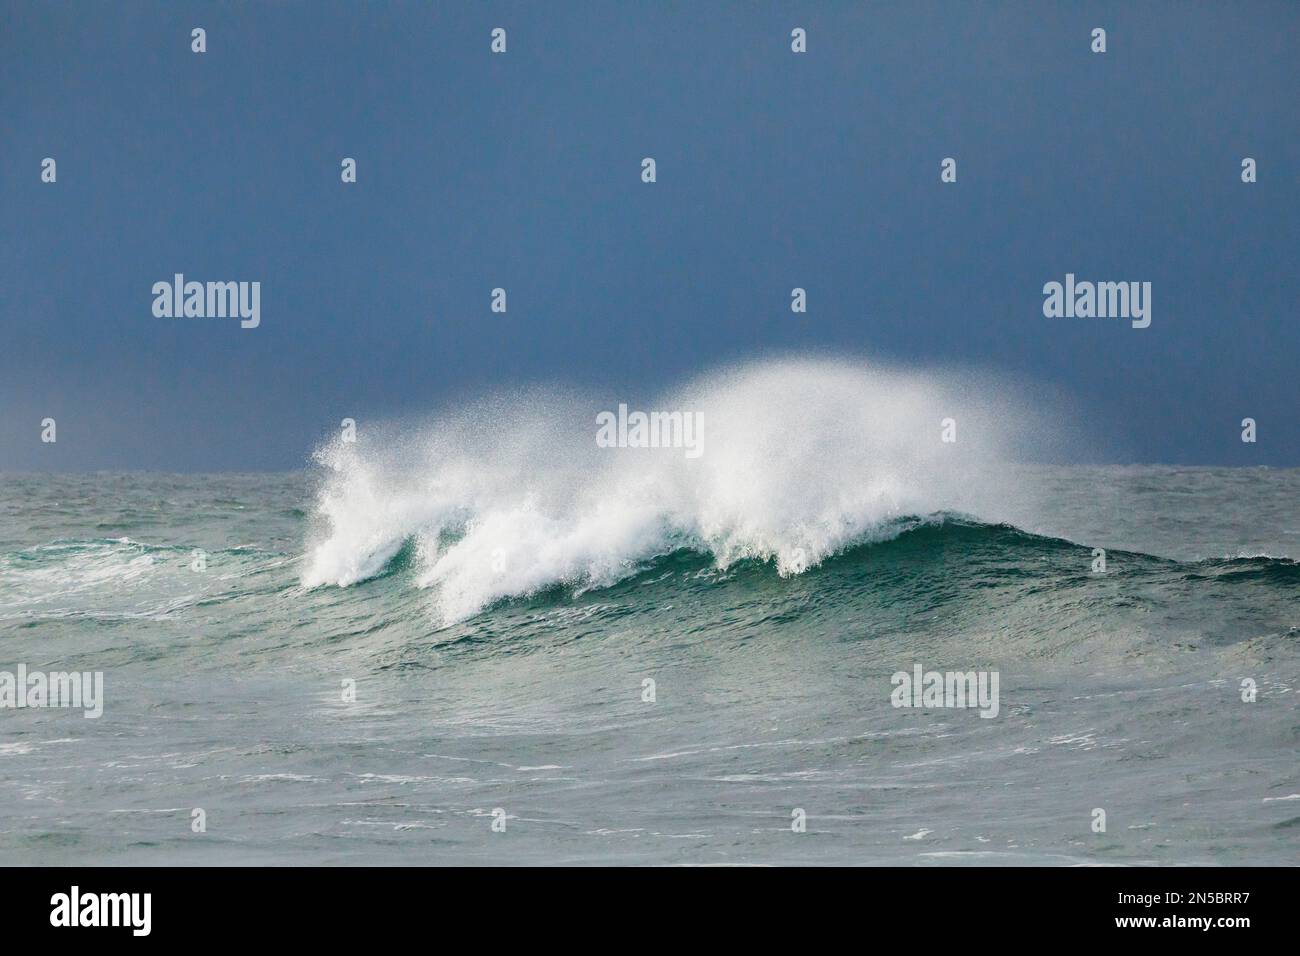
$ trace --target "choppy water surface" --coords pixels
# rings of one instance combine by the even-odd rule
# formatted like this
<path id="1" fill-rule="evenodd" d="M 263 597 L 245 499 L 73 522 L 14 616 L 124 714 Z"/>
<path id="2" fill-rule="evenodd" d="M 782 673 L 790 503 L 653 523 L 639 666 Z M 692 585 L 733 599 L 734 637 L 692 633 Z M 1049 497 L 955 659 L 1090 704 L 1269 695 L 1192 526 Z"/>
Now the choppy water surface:
<path id="1" fill-rule="evenodd" d="M 740 560 L 720 570 L 713 556 L 682 548 L 646 561 L 622 580 L 586 590 L 562 584 L 501 601 L 452 624 L 441 620 L 410 543 L 375 577 L 344 588 L 302 586 L 315 475 L 6 477 L 0 561 L 2 667 L 104 670 L 106 711 L 97 721 L 63 709 L 0 711 L 0 858 L 7 863 L 313 862 L 946 863 L 1294 863 L 1300 827 L 1296 700 L 1299 574 L 1291 516 L 1300 479 L 1294 472 L 1125 469 L 1032 469 L 1062 505 L 1054 520 L 1079 543 L 950 515 L 899 521 L 893 537 L 846 549 L 798 575 L 779 576 L 772 561 Z M 1001 713 L 891 708 L 889 675 L 919 662 L 928 669 L 997 669 Z M 1107 575 L 1091 574 L 1092 546 L 1109 546 Z M 1107 810 L 1107 833 L 1090 832 L 1092 809 Z M 207 833 L 191 833 L 192 808 L 207 811 Z M 807 833 L 790 832 L 792 809 L 807 811 Z M 1258 701 L 1240 701 L 1242 678 L 1258 682 Z M 342 680 L 356 680 L 357 702 L 342 702 Z M 207 571 L 191 571 L 193 549 L 207 551 Z M 506 832 L 490 829 L 494 808 L 506 811 Z M 644 679 L 655 680 L 655 702 L 642 701 Z"/>
<path id="2" fill-rule="evenodd" d="M 705 452 L 693 461 L 671 449 L 600 449 L 591 441 L 589 408 L 570 395 L 479 406 L 419 428 L 362 429 L 356 443 L 322 447 L 312 468 L 288 475 L 0 475 L 0 671 L 103 671 L 104 712 L 97 720 L 70 709 L 0 709 L 0 863 L 1170 864 L 1295 863 L 1300 842 L 1297 682 L 1300 677 L 1300 470 L 1015 466 L 1005 422 L 1042 420 L 980 391 L 959 398 L 925 379 L 778 363 L 686 390 L 665 406 L 703 410 Z M 922 670 L 998 673 L 999 711 L 891 706 L 891 674 Z M 958 443 L 937 441 L 943 408 L 962 408 Z"/>

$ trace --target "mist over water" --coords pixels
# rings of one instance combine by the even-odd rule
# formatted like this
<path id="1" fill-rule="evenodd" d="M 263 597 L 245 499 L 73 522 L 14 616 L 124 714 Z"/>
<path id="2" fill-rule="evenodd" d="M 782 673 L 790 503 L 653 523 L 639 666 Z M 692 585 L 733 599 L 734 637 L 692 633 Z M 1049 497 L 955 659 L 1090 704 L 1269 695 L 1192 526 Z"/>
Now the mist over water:
<path id="1" fill-rule="evenodd" d="M 645 561 L 683 547 L 709 555 L 722 569 L 741 559 L 771 560 L 782 576 L 805 571 L 846 547 L 894 536 L 905 519 L 955 511 L 997 521 L 1029 494 L 1023 477 L 1008 466 L 1061 440 L 1060 423 L 1047 409 L 990 378 L 898 370 L 867 362 L 800 359 L 747 364 L 717 371 L 657 397 L 643 410 L 691 413 L 702 418 L 702 450 L 696 459 L 675 448 L 601 448 L 595 442 L 597 413 L 615 408 L 622 398 L 539 391 L 502 394 L 421 425 L 360 428 L 355 444 L 337 441 L 316 453 L 325 473 L 316 503 L 316 524 L 302 578 L 304 586 L 349 585 L 377 575 L 408 542 L 415 548 L 419 587 L 428 589 L 442 621 L 462 620 L 497 599 L 530 594 L 559 582 L 583 589 L 607 585 L 637 571 Z"/>
<path id="2" fill-rule="evenodd" d="M 0 752 L 0 862 L 213 863 L 1262 863 L 1293 862 L 1300 846 L 1300 765 L 1295 760 L 1295 689 L 1300 686 L 1300 470 L 1058 465 L 1042 460 L 1083 446 L 1042 400 L 997 380 L 818 358 L 736 365 L 646 399 L 558 389 L 495 394 L 419 423 L 358 424 L 357 442 L 325 445 L 309 472 L 262 475 L 7 475 L 0 484 L 0 639 L 10 667 L 103 671 L 103 716 L 46 708 L 7 710 Z M 625 401 L 634 409 L 700 413 L 703 450 L 598 447 L 595 416 Z M 893 707 L 891 675 L 917 668 L 999 674 L 998 711 Z M 190 831 L 191 808 L 208 812 L 208 834 Z M 1095 807 L 1108 812 L 1108 832 L 1090 830 Z M 807 832 L 790 832 L 794 809 L 806 812 Z M 498 807 L 509 821 L 504 835 L 489 828 Z M 942 442 L 944 418 L 955 418 L 956 442 Z"/>

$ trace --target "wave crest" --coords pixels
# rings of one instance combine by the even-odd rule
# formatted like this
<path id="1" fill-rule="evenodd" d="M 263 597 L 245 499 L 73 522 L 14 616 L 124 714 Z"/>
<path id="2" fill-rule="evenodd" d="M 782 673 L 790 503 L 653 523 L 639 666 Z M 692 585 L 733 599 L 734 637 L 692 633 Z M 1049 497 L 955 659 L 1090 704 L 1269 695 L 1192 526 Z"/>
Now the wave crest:
<path id="1" fill-rule="evenodd" d="M 540 390 L 499 395 L 419 425 L 360 428 L 355 443 L 334 442 L 315 453 L 323 470 L 302 584 L 347 586 L 377 575 L 409 540 L 414 542 L 418 586 L 431 590 L 437 616 L 445 622 L 462 619 L 500 598 L 523 595 L 563 582 L 582 588 L 610 584 L 636 571 L 645 561 L 683 547 L 706 552 L 722 567 L 744 558 L 774 561 L 781 575 L 798 574 L 846 547 L 894 536 L 901 516 L 960 511 L 996 521 L 1001 502 L 1020 494 L 1005 464 L 1025 443 L 1016 426 L 1032 421 L 1022 401 L 992 381 L 820 359 L 754 363 L 717 372 L 633 408 L 702 413 L 704 454 L 692 459 L 676 448 L 598 448 L 595 416 L 629 399 Z M 943 419 L 955 420 L 956 442 L 943 442 Z"/>

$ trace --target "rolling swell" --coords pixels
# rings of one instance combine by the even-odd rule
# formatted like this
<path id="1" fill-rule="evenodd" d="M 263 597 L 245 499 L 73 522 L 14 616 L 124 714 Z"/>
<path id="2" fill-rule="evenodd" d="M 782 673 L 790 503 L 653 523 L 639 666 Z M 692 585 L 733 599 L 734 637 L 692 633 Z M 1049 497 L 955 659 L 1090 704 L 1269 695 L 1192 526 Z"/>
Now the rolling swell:
<path id="1" fill-rule="evenodd" d="M 1106 573 L 1093 573 L 1093 548 L 1070 541 L 956 515 L 899 518 L 892 536 L 852 545 L 797 574 L 782 574 L 771 559 L 747 558 L 722 567 L 709 551 L 683 547 L 644 561 L 617 582 L 596 586 L 581 582 L 551 582 L 533 592 L 500 598 L 462 621 L 434 623 L 443 644 L 511 641 L 515 649 L 532 641 L 551 641 L 579 613 L 590 630 L 626 635 L 645 630 L 744 640 L 817 632 L 832 640 L 880 637 L 900 648 L 913 643 L 967 650 L 980 646 L 989 654 L 1051 658 L 1066 654 L 1084 660 L 1099 644 L 1119 660 L 1168 655 L 1172 648 L 1225 645 L 1253 639 L 1294 641 L 1300 621 L 1295 600 L 1300 564 L 1287 558 L 1241 557 L 1185 562 L 1132 551 L 1108 550 Z M 374 587 L 407 591 L 418 579 L 408 543 Z M 406 606 L 428 627 L 428 601 Z"/>
<path id="2" fill-rule="evenodd" d="M 660 640 L 744 641 L 814 635 L 825 641 L 879 637 L 892 647 L 939 646 L 1029 657 L 1085 656 L 1085 647 L 1128 658 L 1168 654 L 1171 648 L 1256 640 L 1295 642 L 1300 562 L 1265 556 L 1180 561 L 1133 551 L 1108 550 L 1106 573 L 1094 574 L 1092 547 L 958 514 L 942 513 L 894 518 L 808 568 L 783 572 L 772 556 L 725 560 L 696 542 L 628 563 L 616 580 L 554 579 L 528 591 L 503 595 L 457 620 L 440 619 L 429 592 L 419 587 L 423 571 L 419 536 L 410 535 L 368 581 L 346 589 L 303 589 L 297 578 L 303 559 L 243 546 L 212 551 L 205 576 L 190 571 L 191 546 L 153 545 L 129 539 L 58 540 L 47 545 L 0 554 L 3 619 L 37 623 L 72 617 L 106 622 L 156 619 L 186 626 L 213 613 L 237 614 L 240 629 L 252 635 L 281 631 L 297 620 L 314 622 L 284 638 L 285 650 L 350 646 L 380 667 L 420 662 L 412 650 L 427 641 L 472 652 L 518 653 L 587 635 L 619 641 Z"/>

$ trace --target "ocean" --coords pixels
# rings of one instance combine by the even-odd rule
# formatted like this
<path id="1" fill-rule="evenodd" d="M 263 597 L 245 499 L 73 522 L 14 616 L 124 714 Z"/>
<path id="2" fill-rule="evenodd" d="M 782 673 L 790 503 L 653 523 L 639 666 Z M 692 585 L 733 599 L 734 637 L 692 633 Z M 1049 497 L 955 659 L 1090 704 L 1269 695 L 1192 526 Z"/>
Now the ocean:
<path id="1" fill-rule="evenodd" d="M 1295 864 L 1300 843 L 1297 683 L 1300 678 L 1300 469 L 1024 464 L 993 438 L 1015 409 L 962 403 L 954 443 L 941 441 L 939 421 L 952 396 L 920 380 L 878 382 L 823 368 L 814 395 L 799 391 L 809 369 L 766 368 L 674 395 L 703 416 L 703 453 L 695 460 L 671 448 L 597 448 L 591 409 L 576 395 L 500 396 L 428 422 L 356 427 L 356 441 L 328 440 L 301 471 L 264 474 L 31 474 L 0 477 L 0 672 L 102 672 L 102 716 L 66 706 L 0 709 L 0 864 L 120 864 L 1149 865 Z M 996 675 L 997 706 L 898 706 L 899 673 Z"/>

